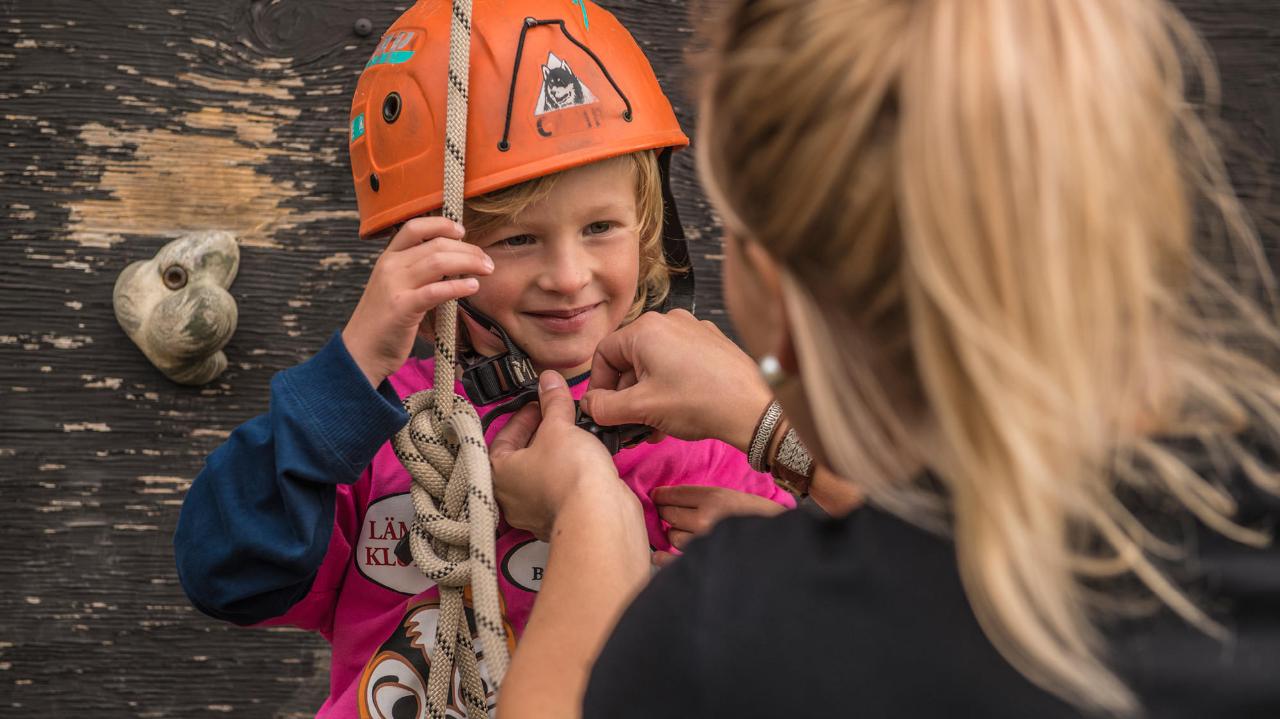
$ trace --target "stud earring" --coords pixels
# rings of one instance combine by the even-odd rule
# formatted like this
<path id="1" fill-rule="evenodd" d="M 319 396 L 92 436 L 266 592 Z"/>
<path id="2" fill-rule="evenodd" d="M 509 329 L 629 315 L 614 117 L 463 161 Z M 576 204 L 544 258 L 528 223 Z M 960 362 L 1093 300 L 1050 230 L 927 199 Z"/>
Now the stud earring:
<path id="1" fill-rule="evenodd" d="M 776 356 L 772 355 L 766 355 L 759 360 L 758 363 L 760 373 L 766 383 L 771 389 L 775 389 L 788 380 L 789 376 L 782 367 L 780 362 Z"/>

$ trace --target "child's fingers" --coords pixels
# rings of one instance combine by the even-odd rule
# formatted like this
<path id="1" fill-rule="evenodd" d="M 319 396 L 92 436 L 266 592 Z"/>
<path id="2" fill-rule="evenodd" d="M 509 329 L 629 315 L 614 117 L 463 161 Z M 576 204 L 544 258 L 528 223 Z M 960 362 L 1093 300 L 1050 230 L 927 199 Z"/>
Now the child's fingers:
<path id="1" fill-rule="evenodd" d="M 677 549 L 684 551 L 691 540 L 695 537 L 695 533 L 673 528 L 668 531 L 668 541 Z"/>
<path id="2" fill-rule="evenodd" d="M 429 283 L 410 291 L 411 305 L 408 309 L 416 313 L 425 313 L 429 310 L 449 300 L 455 300 L 470 296 L 476 293 L 479 288 L 478 281 L 472 277 L 454 280 L 446 280 Z"/>
<path id="3" fill-rule="evenodd" d="M 482 249 L 472 244 L 445 237 L 432 237 L 423 243 L 404 250 L 397 255 L 397 259 L 401 260 L 408 265 L 412 265 L 438 253 L 459 253 L 473 256 L 482 262 L 492 263 L 492 258 Z"/>
<path id="4" fill-rule="evenodd" d="M 649 494 L 656 505 L 666 505 L 690 508 L 696 508 L 705 502 L 709 496 L 721 488 L 698 485 L 668 485 L 654 488 Z"/>
<path id="5" fill-rule="evenodd" d="M 472 254 L 459 252 L 439 252 L 425 257 L 409 266 L 406 271 L 408 281 L 413 288 L 433 282 L 437 282 L 447 277 L 456 277 L 466 275 L 489 275 L 493 268 L 483 263 L 482 259 Z"/>
<path id="6" fill-rule="evenodd" d="M 695 533 L 700 533 L 709 528 L 704 516 L 697 509 L 670 505 L 659 505 L 657 509 L 660 517 L 669 524 L 672 528 Z"/>
<path id="7" fill-rule="evenodd" d="M 668 566 L 678 558 L 678 555 L 669 552 L 658 550 L 651 555 L 651 561 L 654 566 L 661 568 Z"/>
<path id="8" fill-rule="evenodd" d="M 442 237 L 460 241 L 466 232 L 460 224 L 441 217 L 421 217 L 407 221 L 396 234 L 386 248 L 387 252 L 397 252 L 418 246 L 431 238 Z"/>

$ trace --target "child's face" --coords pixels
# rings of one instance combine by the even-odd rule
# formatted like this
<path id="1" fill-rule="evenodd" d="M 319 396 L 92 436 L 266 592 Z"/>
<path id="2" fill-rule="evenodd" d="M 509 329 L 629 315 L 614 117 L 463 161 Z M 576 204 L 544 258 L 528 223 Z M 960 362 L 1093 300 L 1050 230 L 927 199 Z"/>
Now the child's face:
<path id="1" fill-rule="evenodd" d="M 556 369 L 569 376 L 588 370 L 598 342 L 619 326 L 633 304 L 637 289 L 639 266 L 639 241 L 634 174 L 629 162 L 596 163 L 564 173 L 544 200 L 532 204 L 515 220 L 479 237 L 468 237 L 494 259 L 495 272 L 481 279 L 479 292 L 471 298 L 472 305 L 498 322 L 531 357 L 537 369 Z M 489 356 L 505 351 L 498 339 L 463 315 L 476 350 Z"/>

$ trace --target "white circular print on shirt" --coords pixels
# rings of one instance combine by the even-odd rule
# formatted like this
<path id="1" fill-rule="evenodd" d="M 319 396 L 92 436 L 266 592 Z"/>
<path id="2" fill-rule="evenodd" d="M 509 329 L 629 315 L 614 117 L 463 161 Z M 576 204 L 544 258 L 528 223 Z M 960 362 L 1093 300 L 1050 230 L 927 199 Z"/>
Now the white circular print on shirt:
<path id="1" fill-rule="evenodd" d="M 540 540 L 530 539 L 514 547 L 507 553 L 502 562 L 501 570 L 506 579 L 515 586 L 529 592 L 539 592 L 549 553 L 549 544 Z"/>
<path id="2" fill-rule="evenodd" d="M 396 555 L 396 548 L 403 537 L 407 536 L 414 517 L 411 496 L 407 492 L 382 497 L 370 504 L 366 510 L 363 523 L 358 529 L 358 535 L 353 560 L 359 573 L 376 584 L 400 593 L 417 595 L 436 584 L 424 576 L 412 562 L 403 562 Z"/>

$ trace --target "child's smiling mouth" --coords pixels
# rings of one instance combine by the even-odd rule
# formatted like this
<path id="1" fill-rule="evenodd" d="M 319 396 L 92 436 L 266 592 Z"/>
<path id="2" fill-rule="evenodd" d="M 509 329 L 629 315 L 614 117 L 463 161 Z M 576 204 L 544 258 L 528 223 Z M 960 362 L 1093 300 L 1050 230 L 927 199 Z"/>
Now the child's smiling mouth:
<path id="1" fill-rule="evenodd" d="M 525 311 L 521 313 L 533 319 L 545 330 L 556 333 L 572 333 L 581 329 L 595 316 L 595 311 L 602 306 L 603 302 L 592 304 L 570 309 L 556 310 Z"/>

